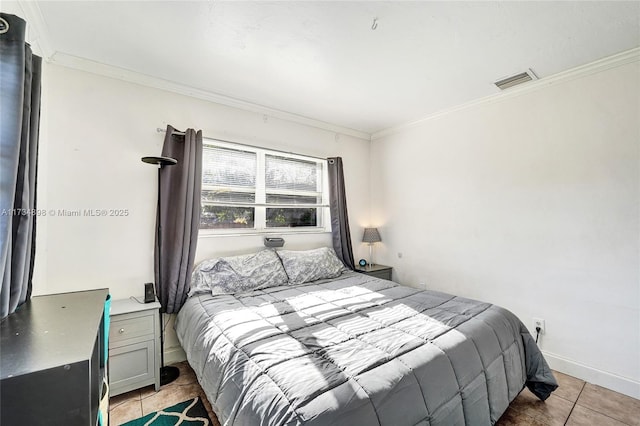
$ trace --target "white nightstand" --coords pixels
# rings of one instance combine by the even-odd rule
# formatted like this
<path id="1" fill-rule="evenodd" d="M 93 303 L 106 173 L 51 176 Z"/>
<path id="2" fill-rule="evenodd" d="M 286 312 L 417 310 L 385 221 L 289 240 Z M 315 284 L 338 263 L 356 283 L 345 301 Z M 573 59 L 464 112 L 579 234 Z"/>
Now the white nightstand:
<path id="1" fill-rule="evenodd" d="M 143 304 L 131 299 L 112 300 L 111 307 L 111 320 L 109 336 L 109 373 L 110 397 L 149 385 L 154 383 L 156 392 L 160 387 L 160 304 L 156 302 Z"/>

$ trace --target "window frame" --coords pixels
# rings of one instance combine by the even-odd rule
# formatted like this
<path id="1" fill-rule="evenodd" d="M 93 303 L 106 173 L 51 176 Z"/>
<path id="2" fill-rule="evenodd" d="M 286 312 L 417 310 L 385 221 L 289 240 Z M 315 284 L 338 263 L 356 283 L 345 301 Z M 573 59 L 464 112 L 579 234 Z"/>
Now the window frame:
<path id="1" fill-rule="evenodd" d="M 254 226 L 250 228 L 198 228 L 198 237 L 204 237 L 280 234 L 298 234 L 331 233 L 331 222 L 329 204 L 328 164 L 326 159 L 233 142 L 211 138 L 204 138 L 203 143 L 204 147 L 208 146 L 256 153 L 256 175 L 255 202 L 243 205 L 254 207 Z M 321 196 L 321 203 L 308 205 L 309 207 L 317 209 L 317 226 L 277 227 L 267 227 L 266 217 L 268 208 L 277 208 L 287 204 L 266 204 L 267 193 L 272 195 L 274 191 L 268 192 L 266 185 L 266 155 L 321 164 L 320 182 L 318 186 L 320 191 L 312 194 Z M 201 201 L 202 207 L 206 204 L 224 206 L 225 202 L 204 202 L 202 195 L 202 191 L 222 187 L 214 185 L 206 185 L 202 182 L 201 194 Z M 307 196 L 311 195 L 311 191 L 300 191 L 284 190 L 280 193 Z M 306 204 L 299 204 L 297 208 L 306 208 Z M 238 206 L 238 203 L 225 203 L 230 206 Z M 204 163 L 202 173 L 204 177 Z"/>

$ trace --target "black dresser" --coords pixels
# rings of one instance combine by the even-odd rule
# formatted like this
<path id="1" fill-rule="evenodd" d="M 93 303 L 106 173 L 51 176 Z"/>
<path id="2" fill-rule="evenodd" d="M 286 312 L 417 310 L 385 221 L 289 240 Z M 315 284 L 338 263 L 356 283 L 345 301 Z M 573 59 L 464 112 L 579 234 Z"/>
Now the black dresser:
<path id="1" fill-rule="evenodd" d="M 38 425 L 93 426 L 98 424 L 98 415 L 104 378 L 106 373 L 105 304 L 108 294 L 108 289 L 93 290 L 33 297 L 0 323 L 0 422 L 2 426 L 25 425 Z"/>

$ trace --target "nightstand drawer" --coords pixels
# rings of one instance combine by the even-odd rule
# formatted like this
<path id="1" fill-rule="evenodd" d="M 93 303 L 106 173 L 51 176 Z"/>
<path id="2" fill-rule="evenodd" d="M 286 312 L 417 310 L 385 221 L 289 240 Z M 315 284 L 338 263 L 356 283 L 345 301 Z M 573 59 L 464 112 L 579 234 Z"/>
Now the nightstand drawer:
<path id="1" fill-rule="evenodd" d="M 114 343 L 154 334 L 154 314 L 148 315 L 120 318 L 112 320 L 110 328 L 109 337 L 110 342 Z"/>
<path id="2" fill-rule="evenodd" d="M 391 269 L 387 269 L 387 270 L 372 272 L 367 273 L 367 275 L 374 277 L 392 281 L 392 273 Z"/>
<path id="3" fill-rule="evenodd" d="M 391 281 L 392 279 L 392 267 L 378 264 L 374 265 L 356 266 L 355 271 L 366 275 L 374 277 Z"/>
<path id="4" fill-rule="evenodd" d="M 128 345 L 109 350 L 110 376 L 110 383 L 112 395 L 145 386 L 154 383 L 156 375 L 155 352 L 155 342 L 152 340 L 139 343 Z"/>

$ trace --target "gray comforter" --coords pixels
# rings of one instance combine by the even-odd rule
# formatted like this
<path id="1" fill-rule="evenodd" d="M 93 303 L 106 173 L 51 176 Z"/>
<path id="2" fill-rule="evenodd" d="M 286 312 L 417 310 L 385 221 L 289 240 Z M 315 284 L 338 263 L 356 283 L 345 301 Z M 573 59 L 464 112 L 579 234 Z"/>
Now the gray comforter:
<path id="1" fill-rule="evenodd" d="M 495 423 L 525 384 L 543 400 L 557 387 L 554 377 L 526 328 L 512 313 L 497 306 L 433 291 L 423 291 L 360 274 L 347 273 L 339 278 L 295 286 L 277 287 L 233 295 L 196 294 L 189 298 L 178 315 L 176 328 L 182 346 L 222 425 L 283 425 L 300 424 L 323 425 L 486 425 Z"/>

